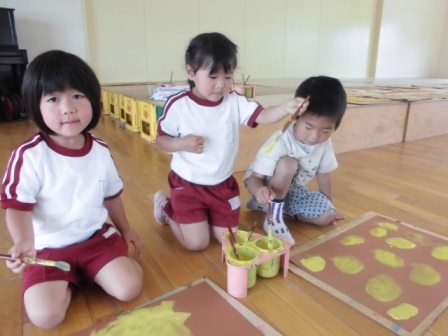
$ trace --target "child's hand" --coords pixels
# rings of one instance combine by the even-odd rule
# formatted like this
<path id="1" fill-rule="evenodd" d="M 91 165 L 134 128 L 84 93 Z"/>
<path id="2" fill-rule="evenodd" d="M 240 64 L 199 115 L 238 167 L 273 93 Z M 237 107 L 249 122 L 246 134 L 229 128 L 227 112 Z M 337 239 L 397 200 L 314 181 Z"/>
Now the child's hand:
<path id="1" fill-rule="evenodd" d="M 121 233 L 123 238 L 128 246 L 132 246 L 134 247 L 135 255 L 138 256 L 141 252 L 143 246 L 142 242 L 140 238 L 135 232 L 130 229 Z"/>
<path id="2" fill-rule="evenodd" d="M 273 192 L 271 192 L 268 186 L 261 186 L 257 191 L 255 196 L 258 202 L 266 205 L 271 202 L 271 200 L 275 198 L 275 195 L 273 195 Z"/>
<path id="3" fill-rule="evenodd" d="M 20 258 L 25 256 L 34 258 L 36 256 L 36 252 L 34 248 L 32 247 L 27 247 L 24 245 L 17 244 L 12 247 L 11 248 L 8 252 L 13 258 Z M 23 271 L 27 265 L 27 264 L 23 262 L 23 261 L 19 259 L 15 261 L 6 261 L 6 264 L 9 269 L 14 273 L 19 273 L 23 272 Z"/>
<path id="4" fill-rule="evenodd" d="M 190 152 L 199 154 L 203 152 L 204 148 L 205 139 L 201 136 L 189 135 L 187 135 L 182 138 L 183 144 L 183 150 Z"/>
<path id="5" fill-rule="evenodd" d="M 309 97 L 304 98 L 300 97 L 295 97 L 297 98 L 294 98 L 288 103 L 287 110 L 289 114 L 294 115 L 297 117 L 301 116 L 307 109 L 309 104 Z"/>
<path id="6" fill-rule="evenodd" d="M 121 233 L 123 238 L 125 241 L 128 247 L 133 246 L 136 257 L 140 254 L 143 246 L 142 242 L 139 236 L 133 231 L 129 229 Z"/>

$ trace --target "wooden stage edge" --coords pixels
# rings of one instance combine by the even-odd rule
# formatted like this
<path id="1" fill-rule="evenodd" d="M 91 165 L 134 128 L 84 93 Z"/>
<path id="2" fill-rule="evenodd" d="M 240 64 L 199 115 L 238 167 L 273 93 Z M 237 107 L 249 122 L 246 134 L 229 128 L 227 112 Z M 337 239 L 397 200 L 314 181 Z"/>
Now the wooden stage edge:
<path id="1" fill-rule="evenodd" d="M 349 82 L 346 87 L 349 103 L 341 125 L 331 138 L 333 142 L 336 153 L 341 153 L 372 148 L 385 145 L 416 140 L 441 135 L 448 134 L 448 80 L 428 80 L 410 81 L 405 82 L 399 81 L 394 86 L 392 81 L 376 84 L 372 82 Z M 136 85 L 128 84 L 103 86 L 103 90 L 110 94 L 102 96 L 106 107 L 105 113 L 117 118 L 125 125 L 128 130 L 141 133 L 142 139 L 152 142 L 155 138 L 157 116 L 151 119 L 145 111 L 140 113 L 139 105 L 146 106 L 146 111 L 155 111 L 163 106 L 164 102 L 151 100 L 149 96 L 150 87 L 155 83 L 135 83 Z M 282 127 L 284 121 L 271 125 L 258 127 L 254 129 L 243 127 L 240 133 L 240 150 L 234 166 L 235 172 L 245 171 L 252 161 L 264 141 L 275 131 Z M 264 106 L 274 105 L 282 102 L 291 97 L 297 84 L 300 80 L 291 81 L 282 86 L 278 80 L 271 85 L 263 83 L 255 85 L 256 95 L 254 99 Z M 121 115 L 112 111 L 122 111 Z M 134 102 L 135 108 L 130 107 Z"/>

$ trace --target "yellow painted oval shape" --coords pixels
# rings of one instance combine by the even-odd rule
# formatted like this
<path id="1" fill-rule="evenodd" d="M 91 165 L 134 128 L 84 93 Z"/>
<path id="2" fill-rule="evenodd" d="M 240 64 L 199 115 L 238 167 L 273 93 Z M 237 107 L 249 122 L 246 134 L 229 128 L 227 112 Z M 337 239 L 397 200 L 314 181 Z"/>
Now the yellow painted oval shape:
<path id="1" fill-rule="evenodd" d="M 341 245 L 349 246 L 352 245 L 359 245 L 364 243 L 365 241 L 365 239 L 363 237 L 355 235 L 351 235 L 344 237 L 340 242 Z"/>
<path id="2" fill-rule="evenodd" d="M 443 245 L 435 247 L 432 251 L 431 254 L 435 259 L 443 261 L 447 261 L 448 259 L 448 245 Z"/>
<path id="3" fill-rule="evenodd" d="M 387 230 L 381 227 L 375 227 L 369 231 L 370 235 L 380 238 L 386 236 L 387 234 Z"/>
<path id="4" fill-rule="evenodd" d="M 416 244 L 413 242 L 407 239 L 400 237 L 394 237 L 386 239 L 386 243 L 390 245 L 391 247 L 395 247 L 401 249 L 411 249 L 416 247 Z"/>
<path id="5" fill-rule="evenodd" d="M 419 309 L 416 307 L 412 305 L 407 303 L 403 303 L 388 310 L 387 313 L 391 317 L 396 320 L 408 320 L 411 318 L 415 316 L 419 313 Z"/>
<path id="6" fill-rule="evenodd" d="M 378 301 L 383 302 L 390 302 L 396 299 L 400 296 L 402 291 L 401 287 L 397 284 L 393 278 L 385 274 L 381 274 L 369 279 L 365 287 L 366 292 L 372 297 Z"/>
<path id="7" fill-rule="evenodd" d="M 394 253 L 389 251 L 379 249 L 375 249 L 374 252 L 375 259 L 382 264 L 392 268 L 399 268 L 404 267 L 405 263 L 405 261 Z"/>
<path id="8" fill-rule="evenodd" d="M 395 224 L 388 222 L 377 222 L 377 225 L 382 228 L 389 230 L 396 231 L 398 230 L 398 226 Z"/>
<path id="9" fill-rule="evenodd" d="M 326 268 L 326 261 L 320 256 L 311 256 L 313 257 L 303 258 L 300 261 L 301 264 L 309 270 L 313 272 L 319 272 Z"/>
<path id="10" fill-rule="evenodd" d="M 360 272 L 364 269 L 364 264 L 359 260 L 355 257 L 351 256 L 337 256 L 333 258 L 332 259 L 333 263 L 337 269 L 341 272 L 345 274 L 356 274 Z"/>
<path id="11" fill-rule="evenodd" d="M 441 277 L 440 273 L 431 266 L 427 264 L 415 263 L 408 278 L 413 282 L 423 286 L 430 286 L 435 285 L 441 281 Z"/>

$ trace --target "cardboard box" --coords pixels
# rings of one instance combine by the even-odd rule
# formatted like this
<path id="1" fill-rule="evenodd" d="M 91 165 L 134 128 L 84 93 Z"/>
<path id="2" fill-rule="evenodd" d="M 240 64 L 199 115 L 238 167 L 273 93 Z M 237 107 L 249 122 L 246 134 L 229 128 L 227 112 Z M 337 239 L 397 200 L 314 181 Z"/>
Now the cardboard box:
<path id="1" fill-rule="evenodd" d="M 124 95 L 122 99 L 123 101 L 122 105 L 124 106 L 125 114 L 125 120 L 126 128 L 134 132 L 140 132 L 141 127 L 140 120 L 140 116 L 137 107 L 137 103 L 135 99 L 125 96 Z"/>
<path id="2" fill-rule="evenodd" d="M 156 138 L 157 127 L 156 106 L 151 103 L 143 101 L 137 101 L 137 108 L 139 112 L 140 134 L 142 138 L 150 142 L 154 142 Z"/>

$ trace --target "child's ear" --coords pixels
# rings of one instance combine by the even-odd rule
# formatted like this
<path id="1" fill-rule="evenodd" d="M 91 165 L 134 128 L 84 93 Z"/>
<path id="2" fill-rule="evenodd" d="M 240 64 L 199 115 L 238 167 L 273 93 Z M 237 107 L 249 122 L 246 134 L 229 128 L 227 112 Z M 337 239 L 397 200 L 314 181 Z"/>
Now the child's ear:
<path id="1" fill-rule="evenodd" d="M 189 80 L 193 80 L 195 73 L 195 72 L 191 66 L 187 64 L 186 67 L 187 76 Z"/>

